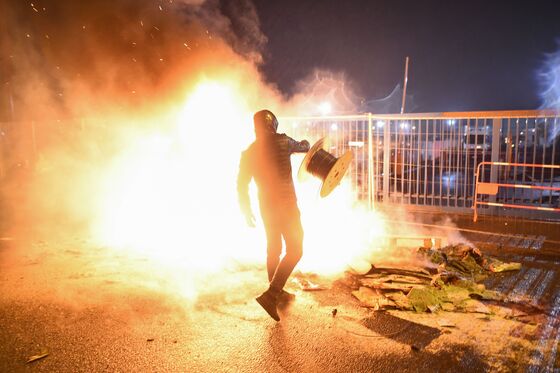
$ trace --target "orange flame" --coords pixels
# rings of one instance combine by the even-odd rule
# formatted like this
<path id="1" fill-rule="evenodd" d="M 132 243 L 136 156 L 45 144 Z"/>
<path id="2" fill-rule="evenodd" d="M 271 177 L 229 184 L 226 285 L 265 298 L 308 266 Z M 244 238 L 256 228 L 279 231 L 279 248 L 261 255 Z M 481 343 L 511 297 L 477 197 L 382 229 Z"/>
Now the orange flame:
<path id="1" fill-rule="evenodd" d="M 222 81 L 205 81 L 200 83 L 188 97 L 182 109 L 177 113 L 173 128 L 139 136 L 129 143 L 105 174 L 103 191 L 93 235 L 104 244 L 146 256 L 161 264 L 178 267 L 185 271 L 204 275 L 218 271 L 232 261 L 265 264 L 266 247 L 263 229 L 250 229 L 245 226 L 237 203 L 236 180 L 240 152 L 253 140 L 252 113 L 247 102 L 243 100 L 242 88 L 234 82 Z M 318 180 L 296 185 L 305 233 L 304 256 L 298 268 L 321 273 L 337 273 L 373 250 L 372 243 L 386 230 L 379 216 L 359 206 L 353 201 L 350 183 L 344 183 L 326 199 L 318 198 Z M 252 191 L 253 211 L 258 211 L 254 187 Z M 295 171 L 302 158 L 294 155 L 293 162 Z"/>

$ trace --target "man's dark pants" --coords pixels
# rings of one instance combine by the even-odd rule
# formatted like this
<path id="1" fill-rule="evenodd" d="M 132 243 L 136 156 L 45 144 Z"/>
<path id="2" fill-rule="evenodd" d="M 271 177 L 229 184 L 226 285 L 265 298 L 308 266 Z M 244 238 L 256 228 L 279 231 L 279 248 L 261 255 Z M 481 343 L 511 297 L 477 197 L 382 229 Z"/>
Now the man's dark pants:
<path id="1" fill-rule="evenodd" d="M 276 296 L 281 292 L 294 268 L 302 256 L 303 232 L 300 216 L 300 211 L 295 203 L 281 206 L 275 206 L 271 204 L 265 204 L 261 203 L 260 208 L 265 228 L 267 239 L 267 268 L 270 285 L 270 289 Z M 280 256 L 282 252 L 282 237 L 286 245 L 286 254 L 280 261 Z"/>

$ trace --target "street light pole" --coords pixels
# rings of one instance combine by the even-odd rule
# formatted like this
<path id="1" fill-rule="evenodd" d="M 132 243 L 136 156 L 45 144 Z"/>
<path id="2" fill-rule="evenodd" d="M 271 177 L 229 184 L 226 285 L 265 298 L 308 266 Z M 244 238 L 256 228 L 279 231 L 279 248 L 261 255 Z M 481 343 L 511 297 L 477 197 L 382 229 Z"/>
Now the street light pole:
<path id="1" fill-rule="evenodd" d="M 408 56 L 406 57 L 405 66 L 404 78 L 403 91 L 402 102 L 401 109 L 400 113 L 403 114 L 405 109 L 406 98 L 406 94 L 408 78 L 408 70 L 409 62 L 409 58 Z"/>

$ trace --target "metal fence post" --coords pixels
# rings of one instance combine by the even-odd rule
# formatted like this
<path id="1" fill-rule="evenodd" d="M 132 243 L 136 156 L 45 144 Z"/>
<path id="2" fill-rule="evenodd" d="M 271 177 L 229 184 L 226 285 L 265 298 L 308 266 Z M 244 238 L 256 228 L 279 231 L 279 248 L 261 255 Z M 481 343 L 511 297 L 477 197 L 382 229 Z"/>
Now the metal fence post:
<path id="1" fill-rule="evenodd" d="M 373 147 L 372 140 L 373 142 L 372 129 L 372 117 L 371 113 L 368 113 L 368 205 L 371 210 L 374 206 L 375 192 L 375 185 L 374 181 L 375 181 L 373 173 Z"/>
<path id="2" fill-rule="evenodd" d="M 390 120 L 386 120 L 388 121 L 384 124 L 383 141 L 384 146 L 383 155 L 383 202 L 389 202 L 390 174 L 391 147 Z"/>
<path id="3" fill-rule="evenodd" d="M 492 137 L 491 160 L 493 162 L 499 162 L 500 152 L 501 126 L 502 118 L 494 118 L 492 121 Z M 497 183 L 498 177 L 498 168 L 490 166 L 491 167 L 490 178 L 490 183 Z M 490 198 L 490 202 L 495 202 L 497 197 L 493 194 Z M 484 172 L 483 168 L 481 168 L 481 172 Z M 476 198 L 476 195 L 473 197 Z"/>

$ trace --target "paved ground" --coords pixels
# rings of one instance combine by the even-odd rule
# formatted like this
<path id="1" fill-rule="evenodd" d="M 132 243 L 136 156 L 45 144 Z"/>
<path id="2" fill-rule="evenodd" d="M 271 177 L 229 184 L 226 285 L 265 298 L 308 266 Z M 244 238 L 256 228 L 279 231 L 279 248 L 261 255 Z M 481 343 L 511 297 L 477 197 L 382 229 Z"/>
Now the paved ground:
<path id="1" fill-rule="evenodd" d="M 319 280 L 331 285 L 330 289 L 318 292 L 304 292 L 290 285 L 297 296 L 296 302 L 282 311 L 282 322 L 274 323 L 252 299 L 261 291 L 265 273 L 259 266 L 234 265 L 219 276 L 193 279 L 190 274 L 158 266 L 140 257 L 132 257 L 76 239 L 53 241 L 9 241 L 0 243 L 0 372 L 36 371 L 79 372 L 108 371 L 139 372 L 189 371 L 212 372 L 220 371 L 275 372 L 416 372 L 537 371 L 558 366 L 556 351 L 558 344 L 558 263 L 551 259 L 529 258 L 520 274 L 502 276 L 491 285 L 512 294 L 527 293 L 549 309 L 537 323 L 525 323 L 493 315 L 442 313 L 436 315 L 401 312 L 380 313 L 360 307 L 342 281 Z M 27 358 L 47 351 L 48 357 L 26 364 Z M 182 281 L 194 281 L 200 294 L 193 298 L 193 289 Z M 453 328 L 438 326 L 442 318 L 455 324 Z"/>

